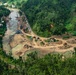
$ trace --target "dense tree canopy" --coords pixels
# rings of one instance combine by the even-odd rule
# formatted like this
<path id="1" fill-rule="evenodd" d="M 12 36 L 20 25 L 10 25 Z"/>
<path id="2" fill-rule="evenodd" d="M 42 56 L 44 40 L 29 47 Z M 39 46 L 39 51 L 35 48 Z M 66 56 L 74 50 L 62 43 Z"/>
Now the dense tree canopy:
<path id="1" fill-rule="evenodd" d="M 35 51 L 34 53 L 30 53 L 28 56 L 28 57 L 25 62 L 24 61 L 23 63 L 21 58 L 18 60 L 13 61 L 14 59 L 10 61 L 16 62 L 15 63 L 15 65 L 14 63 L 12 67 L 12 64 L 7 63 L 1 60 L 1 57 L 0 60 L 0 75 L 9 75 L 7 74 L 12 75 L 76 75 L 76 55 L 74 52 L 73 57 L 69 58 L 66 59 L 65 57 L 63 61 L 62 56 L 63 55 L 57 54 L 49 54 L 45 56 L 42 58 L 38 58 L 37 54 Z"/>
<path id="2" fill-rule="evenodd" d="M 4 8 L 4 6 L 0 6 L 0 17 L 4 16 L 8 16 L 10 12 L 8 9 Z"/>
<path id="3" fill-rule="evenodd" d="M 75 31 L 76 33 L 75 25 L 76 27 L 76 0 L 29 0 L 26 2 L 21 4 L 21 8 L 23 12 L 24 11 L 32 28 L 34 32 L 35 31 L 38 35 L 45 36 L 46 36 L 46 37 L 51 35 L 52 34 L 57 34 L 55 35 L 60 34 L 62 34 L 66 32 L 73 32 Z"/>
<path id="4" fill-rule="evenodd" d="M 4 19 L 1 17 L 6 16 L 8 16 L 10 13 L 10 11 L 2 6 L 0 6 L 0 24 L 2 24 L 2 26 L 0 26 L 0 34 L 1 35 L 3 36 L 6 30 L 6 23 Z M 2 45 L 2 37 L 0 35 L 0 44 L 0 48 Z M 3 21 L 3 22 L 2 23 L 2 21 Z"/>

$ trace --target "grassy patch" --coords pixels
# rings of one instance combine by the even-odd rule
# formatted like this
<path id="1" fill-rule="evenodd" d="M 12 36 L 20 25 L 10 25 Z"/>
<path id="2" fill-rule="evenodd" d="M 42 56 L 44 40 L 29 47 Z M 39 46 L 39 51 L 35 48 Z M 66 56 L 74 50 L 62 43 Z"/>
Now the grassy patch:
<path id="1" fill-rule="evenodd" d="M 67 35 L 62 37 L 64 38 L 62 39 L 66 39 L 71 38 Z"/>
<path id="2" fill-rule="evenodd" d="M 40 42 L 41 47 L 42 46 L 45 45 L 44 42 Z"/>
<path id="3" fill-rule="evenodd" d="M 32 41 L 33 39 L 33 37 L 31 36 L 26 35 L 28 36 L 26 37 Z"/>

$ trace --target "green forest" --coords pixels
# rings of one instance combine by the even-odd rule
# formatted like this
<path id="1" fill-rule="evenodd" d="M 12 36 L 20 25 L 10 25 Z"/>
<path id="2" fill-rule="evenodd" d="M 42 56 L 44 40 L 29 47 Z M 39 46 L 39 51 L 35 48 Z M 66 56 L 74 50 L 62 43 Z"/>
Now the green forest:
<path id="1" fill-rule="evenodd" d="M 58 54 L 49 54 L 43 57 L 44 58 L 39 58 L 36 52 L 35 52 L 28 54 L 28 59 L 27 57 L 26 61 L 22 61 L 21 57 L 19 60 L 16 60 L 10 57 L 4 55 L 3 59 L 4 59 L 3 61 L 0 57 L 0 75 L 76 75 L 76 52 L 74 52 L 72 57 L 70 58 L 66 58 L 62 59 L 62 55 Z"/>
<path id="2" fill-rule="evenodd" d="M 28 0 L 28 1 L 22 4 L 21 5 L 20 7 L 22 11 L 24 11 L 31 26 L 34 32 L 39 35 L 42 36 L 48 37 L 52 35 L 61 35 L 67 32 L 73 34 L 71 35 L 76 35 L 76 0 Z"/>

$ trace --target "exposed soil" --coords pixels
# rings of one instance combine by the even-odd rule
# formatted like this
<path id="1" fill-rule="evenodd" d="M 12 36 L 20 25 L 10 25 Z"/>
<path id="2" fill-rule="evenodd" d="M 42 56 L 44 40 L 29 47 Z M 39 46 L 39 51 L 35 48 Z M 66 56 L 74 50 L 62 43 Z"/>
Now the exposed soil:
<path id="1" fill-rule="evenodd" d="M 71 36 L 73 37 L 70 38 L 66 40 L 61 38 L 63 37 L 59 36 L 52 36 L 48 38 L 41 37 L 35 34 L 32 30 L 29 24 L 25 15 L 23 15 L 19 17 L 18 16 L 16 20 L 18 20 L 18 29 L 21 33 L 14 34 L 9 40 L 10 41 L 9 44 L 11 48 L 13 57 L 17 57 L 18 58 L 20 56 L 24 56 L 22 55 L 26 54 L 27 51 L 31 51 L 31 49 L 35 49 L 35 48 L 40 50 L 42 53 L 44 55 L 51 52 L 66 52 L 72 50 L 72 52 L 75 46 L 76 48 L 76 37 Z M 11 36 L 10 34 L 12 34 L 8 32 L 8 35 Z M 23 19 L 24 16 L 25 19 Z M 21 27 L 22 24 L 23 27 Z"/>

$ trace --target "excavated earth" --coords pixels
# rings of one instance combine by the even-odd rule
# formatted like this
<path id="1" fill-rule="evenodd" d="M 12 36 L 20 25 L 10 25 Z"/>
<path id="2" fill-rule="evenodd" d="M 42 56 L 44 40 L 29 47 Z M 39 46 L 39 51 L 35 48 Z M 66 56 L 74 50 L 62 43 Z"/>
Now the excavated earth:
<path id="1" fill-rule="evenodd" d="M 26 55 L 31 52 L 36 51 L 38 52 L 39 56 L 42 56 L 49 53 L 53 52 L 57 52 L 65 54 L 68 52 L 72 51 L 72 52 L 74 51 L 74 47 L 76 47 L 76 37 L 74 36 L 73 36 L 70 38 L 66 39 L 62 39 L 62 37 L 60 36 L 54 36 L 47 38 L 41 37 L 35 34 L 32 30 L 27 20 L 25 15 L 20 16 L 18 12 L 18 10 L 12 10 L 11 14 L 9 16 L 9 17 L 8 16 L 9 22 L 7 24 L 7 30 L 3 39 L 3 45 L 4 51 L 8 54 L 10 54 L 11 51 L 13 57 L 17 59 L 20 57 L 18 56 L 22 56 L 25 60 Z M 20 28 L 20 25 L 23 25 L 23 28 Z M 12 17 L 11 18 L 10 20 L 9 18 Z"/>

